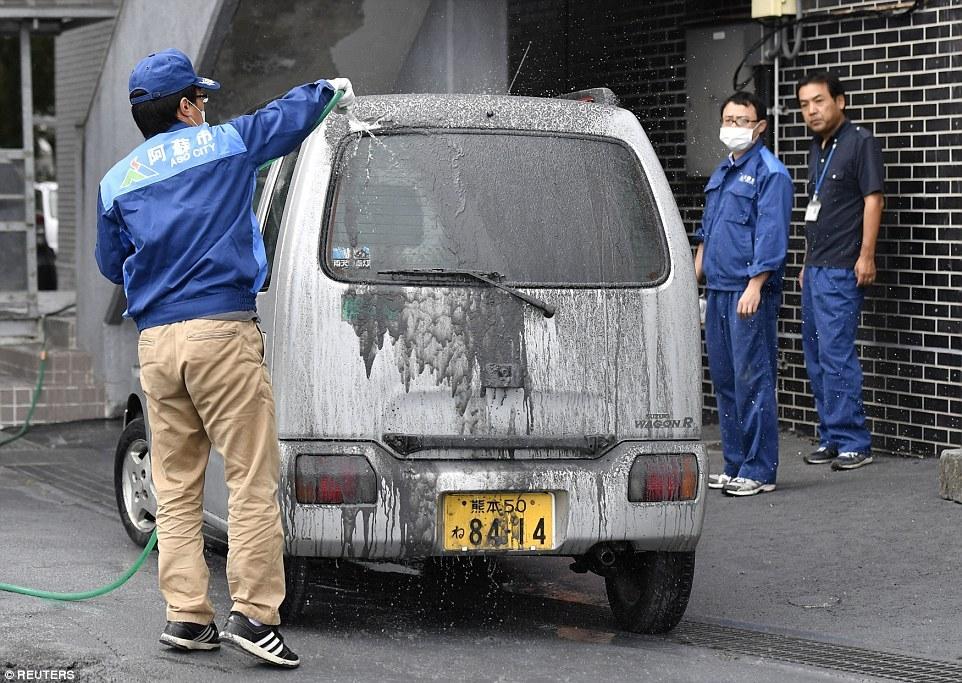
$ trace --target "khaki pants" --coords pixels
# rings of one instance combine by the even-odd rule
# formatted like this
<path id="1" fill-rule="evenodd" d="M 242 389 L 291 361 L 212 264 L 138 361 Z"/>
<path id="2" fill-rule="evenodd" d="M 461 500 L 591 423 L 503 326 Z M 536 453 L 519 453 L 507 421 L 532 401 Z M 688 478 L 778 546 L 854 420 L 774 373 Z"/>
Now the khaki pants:
<path id="1" fill-rule="evenodd" d="M 254 322 L 200 320 L 175 323 L 146 329 L 138 340 L 142 387 L 147 397 L 151 442 L 152 475 L 158 502 L 159 585 L 167 604 L 167 620 L 207 624 L 215 617 L 208 593 L 209 572 L 203 555 L 202 520 L 204 477 L 211 445 L 223 455 L 229 498 L 229 545 L 226 573 L 234 610 L 267 624 L 279 624 L 278 608 L 284 597 L 283 535 L 277 499 L 279 460 L 272 388 L 264 363 L 264 347 L 259 328 Z"/>

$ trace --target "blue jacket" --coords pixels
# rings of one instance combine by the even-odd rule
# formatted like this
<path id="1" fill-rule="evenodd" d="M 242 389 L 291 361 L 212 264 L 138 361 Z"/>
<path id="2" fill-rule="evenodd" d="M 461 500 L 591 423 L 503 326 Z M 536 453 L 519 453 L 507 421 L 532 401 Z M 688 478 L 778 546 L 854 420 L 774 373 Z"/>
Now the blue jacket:
<path id="1" fill-rule="evenodd" d="M 296 88 L 253 114 L 239 117 L 221 125 L 192 127 L 181 123 L 147 140 L 116 164 L 100 183 L 96 260 L 103 275 L 113 282 L 124 286 L 128 302 L 127 316 L 134 320 L 139 330 L 163 324 L 204 317 L 224 312 L 256 310 L 256 295 L 265 280 L 267 268 L 264 244 L 252 207 L 257 168 L 265 162 L 292 152 L 310 133 L 334 91 L 329 82 L 322 80 Z"/>
<path id="2" fill-rule="evenodd" d="M 695 233 L 695 240 L 705 242 L 702 262 L 708 289 L 727 291 L 743 291 L 750 278 L 765 272 L 771 272 L 765 288 L 780 288 L 785 264 L 793 199 L 793 185 L 786 167 L 758 140 L 748 151 L 737 160 L 725 159 L 711 176 L 705 188 L 706 202 L 701 226 Z"/>

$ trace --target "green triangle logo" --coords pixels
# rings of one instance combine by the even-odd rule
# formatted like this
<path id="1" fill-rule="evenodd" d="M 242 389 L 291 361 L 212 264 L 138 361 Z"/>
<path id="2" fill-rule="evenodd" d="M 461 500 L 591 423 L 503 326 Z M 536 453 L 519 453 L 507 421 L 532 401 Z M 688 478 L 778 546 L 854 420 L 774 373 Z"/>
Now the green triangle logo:
<path id="1" fill-rule="evenodd" d="M 159 175 L 159 173 L 148 166 L 141 164 L 135 156 L 130 163 L 130 167 L 120 187 L 125 188 L 134 183 L 140 182 L 148 178 Z"/>

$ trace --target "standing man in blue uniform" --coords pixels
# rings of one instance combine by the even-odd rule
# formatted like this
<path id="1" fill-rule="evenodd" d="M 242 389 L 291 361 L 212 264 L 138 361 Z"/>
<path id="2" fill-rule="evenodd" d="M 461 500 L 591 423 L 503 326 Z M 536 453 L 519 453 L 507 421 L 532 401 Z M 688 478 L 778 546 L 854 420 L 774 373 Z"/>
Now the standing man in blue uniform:
<path id="1" fill-rule="evenodd" d="M 700 242 L 695 257 L 696 277 L 707 282 L 705 331 L 710 373 L 716 393 L 725 465 L 723 473 L 710 475 L 708 485 L 732 496 L 747 496 L 774 491 L 778 464 L 778 435 L 776 391 L 777 361 L 777 316 L 780 306 L 793 194 L 792 180 L 783 164 L 765 147 L 761 138 L 767 126 L 765 105 L 752 93 L 737 92 L 722 104 L 720 138 L 731 152 L 712 175 L 705 189 L 706 201 L 702 224 L 694 237 Z"/>
<path id="2" fill-rule="evenodd" d="M 151 431 L 152 480 L 156 486 L 159 584 L 167 604 L 167 624 L 160 641 L 182 651 L 218 649 L 221 639 L 270 664 L 291 668 L 300 663 L 278 631 L 279 609 L 285 595 L 282 528 L 278 503 L 279 458 L 273 397 L 256 310 L 256 296 L 267 274 L 265 247 L 251 205 L 259 165 L 292 152 L 309 134 L 337 89 L 345 91 L 338 107 L 348 109 L 355 99 L 348 79 L 322 80 L 297 87 L 253 114 L 214 127 L 206 123 L 207 93 L 220 88 L 218 82 L 197 76 L 188 57 L 174 48 L 147 56 L 137 64 L 128 81 L 132 116 L 146 140 L 108 172 L 100 184 L 96 258 L 101 271 L 112 282 L 125 285 L 129 316 L 140 330 L 138 351 Z M 204 475 L 212 445 L 223 455 L 229 496 L 229 546 L 226 575 L 234 605 L 223 631 L 218 633 L 208 592 L 209 576 L 203 553 L 202 522 Z"/>
<path id="3" fill-rule="evenodd" d="M 845 93 L 837 75 L 820 72 L 802 79 L 797 85 L 797 96 L 804 120 L 814 135 L 809 152 L 808 201 L 805 214 L 806 258 L 800 277 L 802 288 L 802 336 L 807 369 L 819 418 L 819 448 L 804 458 L 808 464 L 831 463 L 834 470 L 854 469 L 872 463 L 871 438 L 866 426 L 862 394 L 862 372 L 855 345 L 865 289 L 876 279 L 875 250 L 884 205 L 883 190 L 884 170 L 879 142 L 868 130 L 849 121 L 845 115 Z"/>

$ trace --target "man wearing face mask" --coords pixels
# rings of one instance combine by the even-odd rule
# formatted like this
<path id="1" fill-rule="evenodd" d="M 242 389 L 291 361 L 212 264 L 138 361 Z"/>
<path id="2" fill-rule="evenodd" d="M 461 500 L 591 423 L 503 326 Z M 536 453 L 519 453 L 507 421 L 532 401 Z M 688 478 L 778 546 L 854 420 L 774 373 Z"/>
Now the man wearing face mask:
<path id="1" fill-rule="evenodd" d="M 268 272 L 264 244 L 251 207 L 257 169 L 266 162 L 293 152 L 308 135 L 337 89 L 345 91 L 337 108 L 346 112 L 355 99 L 348 79 L 321 80 L 296 87 L 256 112 L 213 127 L 206 123 L 207 93 L 221 88 L 217 82 L 197 75 L 188 57 L 174 48 L 141 59 L 129 77 L 131 114 L 146 140 L 106 173 L 99 188 L 96 256 L 101 272 L 114 283 L 125 285 L 129 316 L 140 331 L 138 351 L 151 431 L 152 480 L 156 487 L 160 587 L 167 604 L 167 624 L 160 643 L 183 651 L 218 649 L 221 639 L 258 659 L 282 667 L 296 667 L 300 661 L 278 632 L 279 608 L 284 598 L 283 535 L 277 498 L 279 459 L 272 390 L 264 362 L 264 348 L 254 302 Z M 229 544 L 227 575 L 233 606 L 222 633 L 215 626 L 201 533 L 204 477 L 211 446 L 223 455 L 229 496 Z"/>
<path id="2" fill-rule="evenodd" d="M 707 284 L 705 334 L 711 379 L 716 393 L 725 466 L 723 473 L 710 475 L 709 486 L 732 496 L 748 496 L 774 490 L 778 463 L 778 434 L 776 392 L 777 356 L 777 315 L 779 308 L 794 188 L 786 168 L 765 146 L 761 138 L 767 126 L 765 105 L 752 93 L 738 92 L 726 99 L 721 108 L 720 139 L 731 152 L 712 175 L 705 188 L 706 200 L 702 223 L 695 235 L 698 245 L 695 260 L 696 277 Z"/>

